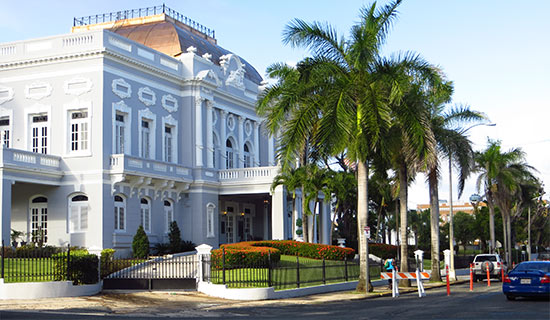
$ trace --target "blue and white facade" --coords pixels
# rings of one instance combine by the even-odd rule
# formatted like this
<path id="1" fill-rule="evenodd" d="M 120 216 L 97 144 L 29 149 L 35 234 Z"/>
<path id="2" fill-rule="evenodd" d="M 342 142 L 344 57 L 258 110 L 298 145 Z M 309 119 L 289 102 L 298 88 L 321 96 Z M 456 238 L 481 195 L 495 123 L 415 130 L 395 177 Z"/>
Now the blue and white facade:
<path id="1" fill-rule="evenodd" d="M 2 148 L 0 152 L 1 236 L 6 243 L 10 243 L 10 229 L 26 232 L 25 241 L 43 240 L 49 245 L 76 245 L 93 249 L 114 248 L 121 252 L 129 252 L 133 236 L 140 224 L 144 226 L 151 243 L 166 242 L 169 221 L 176 220 L 185 240 L 217 246 L 223 243 L 257 239 L 292 239 L 291 205 L 282 186 L 270 193 L 271 182 L 278 171 L 275 161 L 275 139 L 268 136 L 255 110 L 256 99 L 262 88 L 261 78 L 245 76 L 251 69 L 234 53 L 223 54 L 216 62 L 208 52 L 200 54 L 193 45 L 176 56 L 167 55 L 101 26 L 88 28 L 73 28 L 73 33 L 45 38 L 0 44 L 0 131 Z M 155 19 L 171 20 L 163 14 Z M 328 217 L 328 207 L 324 206 L 324 218 Z"/>

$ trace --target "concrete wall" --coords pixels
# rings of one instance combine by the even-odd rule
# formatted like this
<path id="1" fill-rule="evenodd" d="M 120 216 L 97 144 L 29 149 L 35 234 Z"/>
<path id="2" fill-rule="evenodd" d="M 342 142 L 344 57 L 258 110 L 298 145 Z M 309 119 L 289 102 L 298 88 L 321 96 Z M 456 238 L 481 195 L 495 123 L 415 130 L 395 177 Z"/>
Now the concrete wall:
<path id="1" fill-rule="evenodd" d="M 0 299 L 31 299 L 50 298 L 65 297 L 88 296 L 96 294 L 100 292 L 102 288 L 102 282 L 91 285 L 83 285 L 77 286 L 73 285 L 71 281 L 41 282 L 15 283 L 4 283 L 2 278 L 0 281 Z"/>

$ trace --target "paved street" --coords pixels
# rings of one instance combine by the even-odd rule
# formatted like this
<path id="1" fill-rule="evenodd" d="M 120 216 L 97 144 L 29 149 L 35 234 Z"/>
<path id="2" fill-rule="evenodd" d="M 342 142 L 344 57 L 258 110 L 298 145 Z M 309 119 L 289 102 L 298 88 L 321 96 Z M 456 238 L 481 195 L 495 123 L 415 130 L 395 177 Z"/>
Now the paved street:
<path id="1" fill-rule="evenodd" d="M 395 299 L 390 296 L 365 299 L 365 295 L 348 292 L 318 295 L 306 297 L 273 301 L 240 302 L 211 298 L 195 292 L 168 293 L 164 292 L 143 292 L 128 294 L 110 293 L 92 297 L 49 299 L 38 300 L 30 302 L 15 302 L 1 301 L 0 306 L 0 319 L 117 319 L 130 317 L 134 319 L 167 318 L 198 318 L 209 317 L 229 319 L 246 317 L 255 318 L 288 319 L 296 318 L 315 319 L 546 319 L 550 319 L 550 302 L 546 300 L 527 300 L 507 301 L 501 291 L 501 284 L 496 282 L 489 289 L 486 284 L 477 283 L 474 292 L 469 292 L 468 283 L 451 286 L 452 294 L 448 298 L 445 287 L 427 290 L 425 298 L 418 298 L 417 293 L 406 293 Z"/>

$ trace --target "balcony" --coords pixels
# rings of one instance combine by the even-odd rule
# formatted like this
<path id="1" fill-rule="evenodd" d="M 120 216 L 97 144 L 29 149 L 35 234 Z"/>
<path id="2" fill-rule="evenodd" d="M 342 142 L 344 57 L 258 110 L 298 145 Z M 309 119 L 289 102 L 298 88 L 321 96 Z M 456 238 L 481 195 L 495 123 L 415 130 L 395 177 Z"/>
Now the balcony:
<path id="1" fill-rule="evenodd" d="M 45 184 L 58 184 L 63 174 L 61 167 L 61 157 L 50 155 L 31 152 L 24 150 L 4 148 L 1 149 L 0 156 L 0 168 L 2 168 L 4 172 L 10 172 L 10 171 L 26 173 L 29 177 L 24 177 L 27 175 L 18 175 L 14 180 L 27 182 L 36 182 L 37 176 L 39 176 L 41 181 Z M 42 178 L 47 178 L 43 180 Z"/>
<path id="2" fill-rule="evenodd" d="M 271 185 L 280 168 L 276 166 L 270 167 L 260 167 L 244 168 L 220 170 L 218 174 L 221 187 L 220 190 L 220 194 L 249 193 L 270 192 Z"/>
<path id="3" fill-rule="evenodd" d="M 191 170 L 180 165 L 149 159 L 134 157 L 123 154 L 118 154 L 110 156 L 110 166 L 111 174 L 128 174 L 144 176 L 154 178 L 175 180 L 178 181 L 192 181 Z"/>

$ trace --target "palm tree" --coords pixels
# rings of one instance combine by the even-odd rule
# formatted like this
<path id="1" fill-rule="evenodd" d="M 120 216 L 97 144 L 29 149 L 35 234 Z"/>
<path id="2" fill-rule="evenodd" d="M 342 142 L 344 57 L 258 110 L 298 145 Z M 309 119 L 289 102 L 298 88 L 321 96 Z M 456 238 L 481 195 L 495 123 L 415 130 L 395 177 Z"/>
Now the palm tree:
<path id="1" fill-rule="evenodd" d="M 296 217 L 294 215 L 296 211 L 296 190 L 302 187 L 303 183 L 303 179 L 305 178 L 304 170 L 301 168 L 293 169 L 295 168 L 288 168 L 278 174 L 274 179 L 271 186 L 271 192 L 273 192 L 278 185 L 284 185 L 289 192 L 291 193 L 292 197 L 292 222 L 296 221 Z M 296 233 L 296 227 L 294 224 L 292 227 L 292 236 L 294 240 Z"/>
<path id="2" fill-rule="evenodd" d="M 431 99 L 432 106 L 429 114 L 431 129 L 433 131 L 437 144 L 437 151 L 439 155 L 448 158 L 450 162 L 455 163 L 459 170 L 458 188 L 459 198 L 463 191 L 465 181 L 472 171 L 473 165 L 473 151 L 471 143 L 460 126 L 466 123 L 484 120 L 487 120 L 485 116 L 479 112 L 471 110 L 467 107 L 458 106 L 446 112 L 444 110 L 444 104 L 450 101 L 451 95 L 453 91 L 451 83 L 447 82 L 433 92 Z M 439 207 L 438 184 L 440 177 L 440 162 L 438 157 L 428 169 L 428 179 L 430 199 L 430 208 L 431 258 L 432 264 L 431 281 L 441 281 L 439 258 Z"/>
<path id="3" fill-rule="evenodd" d="M 318 108 L 314 118 L 318 120 L 315 127 L 316 133 L 313 140 L 316 145 L 321 145 L 333 155 L 337 155 L 345 151 L 349 159 L 357 162 L 357 211 L 360 259 L 360 275 L 357 290 L 372 290 L 369 282 L 367 261 L 368 253 L 367 240 L 363 232 L 368 220 L 368 188 L 367 182 L 369 167 L 367 161 L 376 153 L 387 153 L 386 138 L 395 119 L 405 124 L 407 118 L 418 119 L 418 110 L 410 110 L 411 103 L 403 103 L 405 94 L 410 91 L 412 80 L 434 75 L 434 69 L 417 55 L 410 54 L 395 56 L 387 59 L 379 57 L 379 49 L 385 41 L 397 13 L 396 9 L 402 1 L 398 0 L 379 8 L 375 4 L 365 7 L 361 10 L 360 22 L 352 27 L 350 39 L 339 38 L 335 29 L 328 25 L 315 22 L 311 25 L 297 18 L 287 26 L 283 35 L 283 41 L 294 46 L 310 48 L 314 56 L 303 61 L 297 66 L 305 82 L 315 78 L 314 96 L 322 99 L 314 99 Z M 427 127 L 425 122 L 417 123 L 407 129 L 403 126 L 402 134 L 413 153 L 423 154 L 424 150 L 414 149 L 418 145 L 423 145 L 422 141 L 426 140 L 424 135 L 417 133 Z"/>
<path id="4" fill-rule="evenodd" d="M 362 230 L 367 224 L 368 207 L 367 202 L 367 182 L 368 172 L 367 159 L 377 148 L 381 136 L 389 125 L 390 119 L 389 111 L 379 96 L 380 85 L 370 76 L 374 62 L 379 59 L 379 49 L 385 41 L 391 26 L 396 17 L 396 10 L 401 1 L 397 0 L 379 9 L 373 4 L 361 9 L 360 22 L 352 27 L 350 39 L 339 38 L 335 29 L 329 25 L 315 22 L 310 24 L 298 19 L 293 20 L 286 28 L 283 35 L 283 41 L 294 47 L 307 47 L 313 52 L 313 57 L 305 60 L 299 67 L 303 72 L 304 80 L 321 79 L 325 83 L 317 83 L 316 93 L 324 97 L 318 104 L 323 115 L 318 122 L 319 130 L 315 140 L 328 148 L 334 156 L 346 150 L 348 159 L 358 162 L 358 203 L 357 207 L 360 256 L 360 278 L 357 290 L 373 290 L 368 278 L 367 247 L 367 240 Z"/>
<path id="5" fill-rule="evenodd" d="M 512 149 L 506 152 L 501 152 L 501 142 L 489 140 L 487 149 L 482 152 L 476 152 L 475 157 L 477 171 L 481 172 L 478 178 L 477 183 L 478 191 L 483 185 L 488 202 L 490 214 L 490 228 L 491 246 L 494 250 L 494 209 L 495 205 L 499 207 L 503 220 L 503 225 L 506 261 L 511 261 L 511 211 L 513 198 L 519 187 L 520 182 L 533 177 L 531 172 L 535 169 L 524 162 L 525 153 L 519 148 Z"/>

